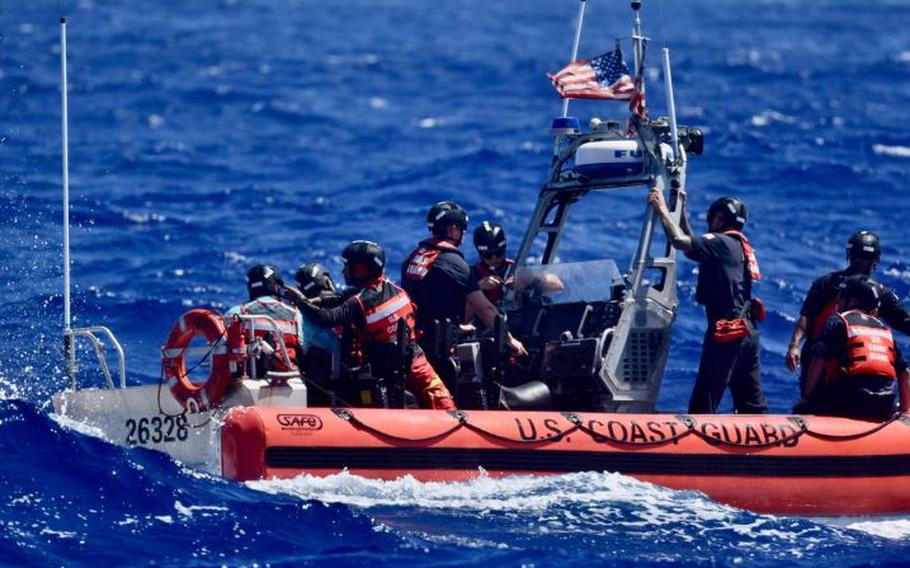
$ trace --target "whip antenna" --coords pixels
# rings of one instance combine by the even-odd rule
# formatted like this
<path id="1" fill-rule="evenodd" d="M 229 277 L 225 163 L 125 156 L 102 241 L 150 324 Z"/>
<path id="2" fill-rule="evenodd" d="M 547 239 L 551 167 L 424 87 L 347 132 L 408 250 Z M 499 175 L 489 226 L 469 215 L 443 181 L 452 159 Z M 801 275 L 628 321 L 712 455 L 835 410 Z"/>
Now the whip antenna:
<path id="1" fill-rule="evenodd" d="M 575 33 L 573 46 L 570 63 L 577 60 L 578 53 L 586 7 L 586 0 L 580 0 L 580 3 L 576 28 Z M 565 118 L 568 114 L 568 108 L 570 99 L 566 98 L 563 100 L 562 117 Z"/>
<path id="2" fill-rule="evenodd" d="M 66 17 L 60 17 L 61 67 L 62 151 L 63 216 L 64 296 L 64 346 L 67 374 L 72 381 L 75 373 L 75 362 L 72 329 L 71 307 L 70 250 L 70 232 L 69 219 L 70 215 L 69 190 L 68 123 L 67 41 L 66 27 Z"/>

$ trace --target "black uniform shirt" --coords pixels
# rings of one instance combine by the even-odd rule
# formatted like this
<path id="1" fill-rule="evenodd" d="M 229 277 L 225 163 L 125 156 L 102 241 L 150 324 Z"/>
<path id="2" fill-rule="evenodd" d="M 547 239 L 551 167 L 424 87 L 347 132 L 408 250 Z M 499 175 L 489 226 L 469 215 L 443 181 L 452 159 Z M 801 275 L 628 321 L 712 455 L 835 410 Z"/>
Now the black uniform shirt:
<path id="1" fill-rule="evenodd" d="M 742 244 L 736 238 L 718 233 L 708 233 L 702 236 L 691 237 L 692 249 L 686 256 L 700 264 L 696 290 L 696 301 L 700 304 L 704 305 L 708 321 L 713 322 L 719 319 L 726 319 L 740 317 L 743 306 L 751 297 L 751 278 L 747 277 Z"/>
<path id="2" fill-rule="evenodd" d="M 431 321 L 448 319 L 455 324 L 461 323 L 464 316 L 467 296 L 472 292 L 478 290 L 477 282 L 470 278 L 470 269 L 460 252 L 443 250 L 436 259 L 425 277 L 418 281 L 408 279 L 406 275 L 407 261 L 402 267 L 402 286 L 415 303 L 418 328 L 424 328 Z"/>
<path id="3" fill-rule="evenodd" d="M 838 287 L 845 277 L 856 274 L 848 269 L 826 274 L 814 281 L 809 290 L 800 311 L 800 315 L 807 317 L 808 329 L 810 336 L 815 320 L 820 316 L 823 309 L 839 295 Z M 879 295 L 880 299 L 879 316 L 887 325 L 906 335 L 910 335 L 910 314 L 902 304 L 893 291 L 883 284 L 879 284 Z"/>

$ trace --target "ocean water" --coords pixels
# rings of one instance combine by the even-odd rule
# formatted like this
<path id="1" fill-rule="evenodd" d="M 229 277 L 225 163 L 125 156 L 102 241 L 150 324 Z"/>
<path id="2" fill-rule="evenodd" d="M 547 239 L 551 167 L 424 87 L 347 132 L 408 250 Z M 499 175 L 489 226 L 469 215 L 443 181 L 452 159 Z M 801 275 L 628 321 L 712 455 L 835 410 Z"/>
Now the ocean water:
<path id="1" fill-rule="evenodd" d="M 714 503 L 699 493 L 671 491 L 608 473 L 490 479 L 451 484 L 370 481 L 347 475 L 238 484 L 189 469 L 155 452 L 123 449 L 49 416 L 49 397 L 67 384 L 61 366 L 62 278 L 58 17 L 69 15 L 74 311 L 77 323 L 111 326 L 127 349 L 130 383 L 153 383 L 159 375 L 159 348 L 176 317 L 191 306 L 226 308 L 244 296 L 244 272 L 255 262 L 273 261 L 289 275 L 305 260 L 321 260 L 338 274 L 337 252 L 352 238 L 377 239 L 396 265 L 422 234 L 425 208 L 443 198 L 460 200 L 475 221 L 491 218 L 504 225 L 514 246 L 524 229 L 550 158 L 549 122 L 561 106 L 545 75 L 568 61 L 577 2 L 566 0 L 524 0 L 520 2 L 365 0 L 200 0 L 190 3 L 138 3 L 119 0 L 0 2 L 0 255 L 0 450 L 0 563 L 11 565 L 490 565 L 687 564 L 718 566 L 902 565 L 910 553 L 910 519 L 808 519 L 757 515 Z M 910 145 L 905 123 L 910 107 L 910 5 L 904 2 L 646 0 L 641 16 L 650 42 L 647 64 L 652 115 L 665 112 L 658 57 L 661 46 L 671 48 L 680 122 L 706 131 L 706 154 L 691 160 L 688 183 L 694 212 L 721 194 L 740 195 L 751 209 L 748 229 L 766 277 L 759 290 L 771 311 L 763 330 L 764 385 L 773 411 L 787 412 L 795 397 L 795 380 L 781 364 L 794 317 L 812 278 L 843 265 L 844 241 L 855 229 L 872 228 L 885 242 L 878 277 L 907 301 L 910 290 L 910 237 L 906 231 Z M 565 260 L 612 257 L 627 264 L 645 206 L 642 190 L 595 199 L 574 213 L 559 256 Z M 694 265 L 681 265 L 681 306 L 659 408 L 684 409 L 698 359 L 704 317 L 693 301 Z M 581 54 L 597 55 L 631 32 L 628 3 L 590 0 Z M 624 117 L 621 103 L 572 102 L 576 117 Z M 85 352 L 81 380 L 98 375 Z"/>

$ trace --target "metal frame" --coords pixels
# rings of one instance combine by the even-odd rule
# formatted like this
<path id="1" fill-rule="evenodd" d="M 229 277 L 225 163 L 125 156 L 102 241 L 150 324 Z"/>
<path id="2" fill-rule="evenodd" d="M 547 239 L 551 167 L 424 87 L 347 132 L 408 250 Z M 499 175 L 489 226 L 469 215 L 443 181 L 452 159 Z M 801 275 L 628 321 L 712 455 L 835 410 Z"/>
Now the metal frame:
<path id="1" fill-rule="evenodd" d="M 82 328 L 72 328 L 65 331 L 65 336 L 75 354 L 75 340 L 80 337 L 87 338 L 93 345 L 102 371 L 110 389 L 116 389 L 104 351 L 105 345 L 95 334 L 102 334 L 110 340 L 118 354 L 119 366 L 119 388 L 126 388 L 126 369 L 125 354 L 121 345 L 109 328 L 102 326 L 93 326 Z M 72 390 L 78 390 L 76 374 L 72 372 L 70 376 Z"/>

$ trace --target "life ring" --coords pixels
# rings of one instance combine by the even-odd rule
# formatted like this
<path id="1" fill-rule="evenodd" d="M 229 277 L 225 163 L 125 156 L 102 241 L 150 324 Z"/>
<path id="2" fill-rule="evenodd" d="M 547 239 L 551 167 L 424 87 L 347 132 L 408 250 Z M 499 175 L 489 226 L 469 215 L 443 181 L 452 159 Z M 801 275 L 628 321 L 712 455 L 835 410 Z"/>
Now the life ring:
<path id="1" fill-rule="evenodd" d="M 220 315 L 204 309 L 193 309 L 182 315 L 174 325 L 162 350 L 162 360 L 166 382 L 170 387 L 170 391 L 179 404 L 185 409 L 193 411 L 215 408 L 223 399 L 232 383 L 231 358 L 223 340 L 226 335 L 224 320 Z M 195 336 L 202 336 L 211 348 L 210 372 L 207 381 L 200 383 L 192 383 L 187 375 L 185 350 Z"/>

